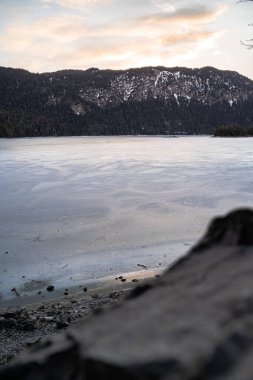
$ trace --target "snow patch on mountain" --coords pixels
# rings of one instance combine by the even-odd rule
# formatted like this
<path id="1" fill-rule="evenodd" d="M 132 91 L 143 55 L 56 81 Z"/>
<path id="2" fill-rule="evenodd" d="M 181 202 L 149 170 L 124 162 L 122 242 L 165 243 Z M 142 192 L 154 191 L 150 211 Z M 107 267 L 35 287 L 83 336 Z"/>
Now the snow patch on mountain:
<path id="1" fill-rule="evenodd" d="M 80 115 L 84 115 L 85 113 L 83 106 L 80 104 L 75 104 L 71 106 L 71 108 L 74 113 L 75 114 L 79 116 Z"/>
<path id="2" fill-rule="evenodd" d="M 180 105 L 180 104 L 178 100 L 178 95 L 176 94 L 174 94 L 174 96 L 178 105 L 179 107 Z"/>
<path id="3" fill-rule="evenodd" d="M 177 70 L 158 67 L 154 68 L 133 69 L 116 72 L 110 71 L 109 76 L 106 70 L 101 70 L 95 69 L 88 72 L 89 76 L 87 81 L 84 79 L 80 85 L 76 83 L 78 102 L 71 100 L 69 104 L 74 113 L 80 115 L 84 113 L 85 107 L 88 103 L 104 108 L 118 105 L 125 102 L 140 102 L 152 99 L 164 102 L 167 104 L 175 100 L 180 107 L 183 103 L 188 105 L 194 101 L 209 106 L 219 103 L 228 102 L 231 107 L 237 102 L 244 102 L 249 96 L 253 96 L 253 89 L 252 82 L 236 73 L 226 72 L 220 71 L 212 68 L 200 69 L 189 69 L 181 68 Z M 53 94 L 49 96 L 47 105 L 56 105 L 59 101 Z M 62 99 L 68 99 L 65 89 L 62 93 Z M 55 76 L 54 83 L 59 80 Z M 53 88 L 53 82 L 50 87 Z"/>

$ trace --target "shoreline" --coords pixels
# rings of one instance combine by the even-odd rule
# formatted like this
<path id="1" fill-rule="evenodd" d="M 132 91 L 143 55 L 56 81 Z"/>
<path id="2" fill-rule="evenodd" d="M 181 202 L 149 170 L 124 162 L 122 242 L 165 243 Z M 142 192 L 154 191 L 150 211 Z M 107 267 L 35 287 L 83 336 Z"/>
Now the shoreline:
<path id="1" fill-rule="evenodd" d="M 0 294 L 0 309 L 3 307 L 23 305 L 72 295 L 89 290 L 99 288 L 115 288 L 115 286 L 126 284 L 132 281 L 154 276 L 160 273 L 165 269 L 173 265 L 178 259 L 186 254 L 192 245 L 192 241 L 188 240 L 189 244 L 181 241 L 175 241 L 168 244 L 160 244 L 142 247 L 136 247 L 135 249 L 123 248 L 117 251 L 110 250 L 107 252 L 102 251 L 95 254 L 74 255 L 69 258 L 63 258 L 57 262 L 52 259 L 49 268 L 43 267 L 43 262 L 35 264 L 31 262 L 25 267 L 26 262 L 19 260 L 22 265 L 14 265 L 13 260 L 17 257 L 10 253 L 2 255 L 5 262 L 2 268 L 2 286 Z M 52 286 L 54 291 L 47 291 L 47 286 Z M 126 279 L 121 281 L 121 275 Z"/>
<path id="2" fill-rule="evenodd" d="M 64 329 L 75 326 L 80 322 L 85 320 L 102 309 L 111 307 L 116 304 L 118 304 L 136 288 L 141 287 L 156 281 L 163 271 L 173 266 L 183 255 L 177 256 L 165 266 L 153 267 L 148 267 L 142 264 L 138 264 L 139 270 L 124 272 L 101 278 L 87 280 L 81 285 L 68 286 L 68 295 L 66 295 L 66 286 L 57 287 L 51 292 L 47 291 L 47 284 L 44 283 L 43 292 L 34 289 L 38 284 L 30 281 L 26 289 L 26 293 L 19 297 L 0 301 L 0 341 L 4 342 L 0 347 L 0 368 L 5 366 L 24 350 L 38 343 L 41 339 L 46 340 L 59 333 Z"/>
<path id="3" fill-rule="evenodd" d="M 127 280 L 122 282 L 120 278 L 109 281 L 100 283 L 100 286 L 93 287 L 81 292 L 71 293 L 67 296 L 58 296 L 59 290 L 49 293 L 51 297 L 42 299 L 37 297 L 29 298 L 30 303 L 24 302 L 29 299 L 23 298 L 23 304 L 19 299 L 19 304 L 14 302 L 5 305 L 0 307 L 0 341 L 4 343 L 0 347 L 0 367 L 4 367 L 13 359 L 24 350 L 39 342 L 59 333 L 64 329 L 74 326 L 88 318 L 103 308 L 108 308 L 120 302 L 135 288 L 154 281 L 159 277 L 162 270 L 156 271 L 142 271 L 129 273 L 121 276 Z"/>
<path id="4" fill-rule="evenodd" d="M 48 284 L 41 281 L 41 283 L 30 281 L 30 287 L 27 287 L 26 292 L 19 293 L 19 290 L 16 290 L 17 293 L 16 297 L 4 299 L 0 301 L 0 311 L 9 307 L 28 307 L 42 303 L 53 302 L 59 302 L 76 297 L 80 297 L 84 294 L 92 294 L 113 291 L 131 289 L 143 280 L 151 280 L 152 278 L 159 277 L 162 272 L 167 268 L 165 266 L 158 269 L 146 269 L 123 273 L 113 276 L 109 276 L 104 278 L 87 280 L 83 285 L 74 285 L 67 288 L 63 286 L 58 288 L 54 288 L 53 291 L 48 291 L 47 286 Z M 35 291 L 33 288 L 37 286 L 44 285 L 43 288 L 38 287 Z"/>

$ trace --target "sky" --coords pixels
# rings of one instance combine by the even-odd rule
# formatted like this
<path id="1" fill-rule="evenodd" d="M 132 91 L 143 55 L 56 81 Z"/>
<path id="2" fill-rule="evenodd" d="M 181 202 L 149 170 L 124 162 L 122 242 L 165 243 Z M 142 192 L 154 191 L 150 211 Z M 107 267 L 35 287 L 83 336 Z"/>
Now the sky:
<path id="1" fill-rule="evenodd" d="M 242 43 L 253 37 L 253 28 L 248 25 L 253 22 L 253 1 L 239 3 L 235 0 L 117 0 L 0 0 L 0 66 L 28 69 L 32 72 L 50 72 L 65 69 L 87 69 L 91 67 L 102 69 L 126 69 L 132 67 L 157 66 L 172 67 L 176 66 L 195 67 L 212 66 L 226 70 L 234 70 L 253 79 L 253 50 L 247 49 Z"/>

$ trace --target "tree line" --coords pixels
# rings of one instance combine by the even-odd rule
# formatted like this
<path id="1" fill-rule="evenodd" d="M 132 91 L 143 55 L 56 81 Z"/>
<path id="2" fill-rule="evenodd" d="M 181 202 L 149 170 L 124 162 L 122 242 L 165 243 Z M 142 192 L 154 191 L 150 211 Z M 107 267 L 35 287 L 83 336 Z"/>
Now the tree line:
<path id="1" fill-rule="evenodd" d="M 141 134 L 145 135 L 168 134 L 213 134 L 215 128 L 221 125 L 230 124 L 238 124 L 245 128 L 251 127 L 253 120 L 253 86 L 248 79 L 230 71 L 226 75 L 245 96 L 245 100 L 234 102 L 232 106 L 224 99 L 210 104 L 199 101 L 196 97 L 192 97 L 190 101 L 185 97 L 178 96 L 178 100 L 173 96 L 166 99 L 161 97 L 155 98 L 151 96 L 144 100 L 130 100 L 123 102 L 112 102 L 102 108 L 93 102 L 80 100 L 80 89 L 89 87 L 102 88 L 109 86 L 111 79 L 119 72 L 109 71 L 100 71 L 96 69 L 91 69 L 84 72 L 74 71 L 63 71 L 52 74 L 32 74 L 24 70 L 0 68 L 0 137 L 53 136 L 102 135 L 134 135 Z M 199 76 L 205 80 L 210 77 L 210 69 L 218 75 L 220 71 L 210 68 L 199 70 Z M 78 115 L 73 112 L 71 105 L 80 103 L 82 101 L 84 112 Z M 133 70 L 134 75 L 150 72 L 153 68 L 146 68 Z M 219 92 L 225 91 L 222 85 L 215 90 Z M 192 68 L 184 70 L 190 74 L 195 72 Z M 52 82 L 50 76 L 54 76 Z"/>
<path id="2" fill-rule="evenodd" d="M 237 124 L 233 124 L 229 125 L 222 125 L 214 129 L 214 136 L 217 137 L 249 137 L 253 136 L 253 126 L 247 128 L 243 128 L 243 127 Z"/>

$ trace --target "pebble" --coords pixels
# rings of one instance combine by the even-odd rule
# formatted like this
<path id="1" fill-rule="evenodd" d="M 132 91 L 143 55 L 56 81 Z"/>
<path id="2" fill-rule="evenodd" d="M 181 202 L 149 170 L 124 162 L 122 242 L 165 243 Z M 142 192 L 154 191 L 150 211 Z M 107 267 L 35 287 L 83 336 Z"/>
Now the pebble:
<path id="1" fill-rule="evenodd" d="M 7 363 L 12 356 L 16 356 L 21 349 L 33 344 L 43 336 L 54 333 L 58 330 L 63 329 L 85 317 L 90 315 L 95 309 L 107 304 L 114 304 L 126 293 L 122 291 L 100 295 L 95 293 L 89 297 L 85 296 L 74 299 L 66 298 L 56 303 L 43 303 L 32 308 L 30 306 L 26 308 L 12 307 L 14 306 L 0 310 L 0 344 L 4 341 L 4 352 L 0 353 L 0 366 Z M 6 336 L 11 337 L 5 343 Z"/>
<path id="2" fill-rule="evenodd" d="M 33 339 L 26 342 L 26 347 L 29 347 L 36 344 L 37 343 L 42 339 L 40 338 L 36 339 Z"/>
<path id="3" fill-rule="evenodd" d="M 9 318 L 16 317 L 19 313 L 20 315 L 21 309 L 13 306 L 12 306 L 8 307 L 2 314 L 5 318 Z"/>
<path id="4" fill-rule="evenodd" d="M 110 296 L 110 298 L 114 299 L 118 298 L 119 295 L 117 291 L 113 291 L 115 292 L 111 292 L 109 296 Z"/>
<path id="5" fill-rule="evenodd" d="M 0 328 L 6 328 L 4 329 L 12 328 L 17 326 L 17 321 L 13 318 L 9 318 L 7 319 L 3 317 L 0 317 Z"/>
<path id="6" fill-rule="evenodd" d="M 62 320 L 56 322 L 56 328 L 59 329 L 65 328 L 69 326 L 69 323 L 65 321 L 60 321 Z"/>
<path id="7" fill-rule="evenodd" d="M 28 323 L 24 323 L 22 327 L 23 331 L 31 331 L 35 330 L 35 324 L 31 322 L 26 322 Z"/>
<path id="8" fill-rule="evenodd" d="M 41 320 L 43 320 L 47 322 L 51 322 L 55 319 L 51 316 L 46 316 Z"/>

